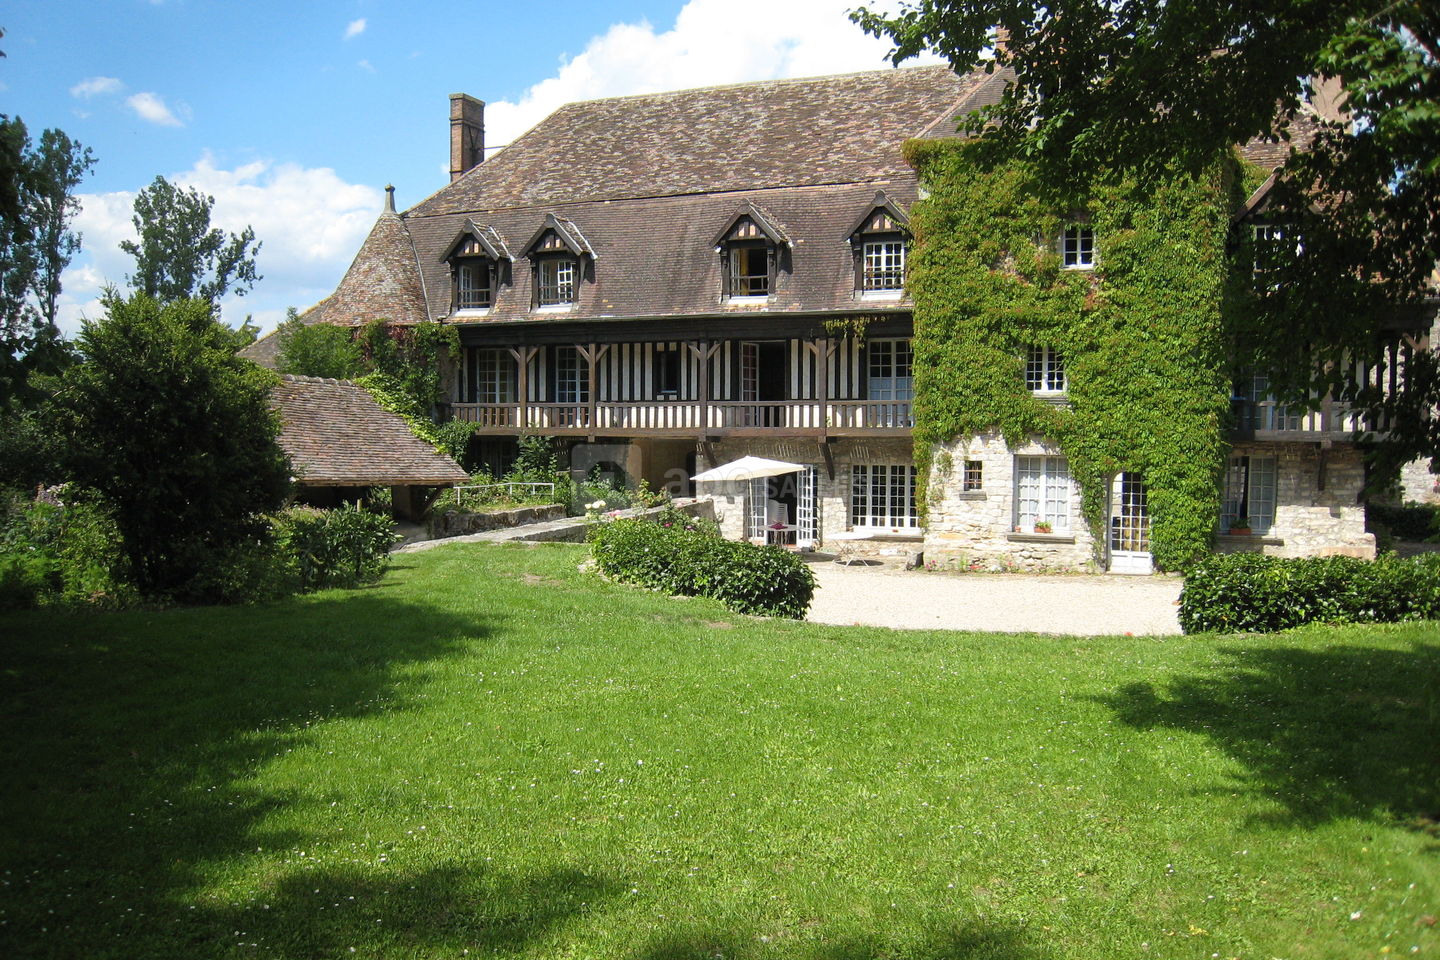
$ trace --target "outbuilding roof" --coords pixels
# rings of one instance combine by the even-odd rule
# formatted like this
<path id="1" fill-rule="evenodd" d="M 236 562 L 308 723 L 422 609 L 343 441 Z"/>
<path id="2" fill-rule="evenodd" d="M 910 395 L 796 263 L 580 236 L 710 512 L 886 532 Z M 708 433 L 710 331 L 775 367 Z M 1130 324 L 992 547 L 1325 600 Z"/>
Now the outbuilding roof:
<path id="1" fill-rule="evenodd" d="M 272 392 L 272 401 L 282 420 L 279 443 L 296 467 L 298 484 L 312 486 L 448 486 L 466 481 L 469 477 L 457 463 L 414 434 L 404 420 L 378 405 L 367 391 L 352 381 L 285 375 Z"/>

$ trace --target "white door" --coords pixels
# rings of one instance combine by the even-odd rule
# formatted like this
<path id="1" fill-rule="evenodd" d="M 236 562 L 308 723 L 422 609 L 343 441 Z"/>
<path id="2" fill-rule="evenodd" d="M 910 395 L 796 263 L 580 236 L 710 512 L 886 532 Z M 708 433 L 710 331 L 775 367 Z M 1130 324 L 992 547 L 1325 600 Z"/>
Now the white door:
<path id="1" fill-rule="evenodd" d="M 817 469 L 808 465 L 799 475 L 799 488 L 797 492 L 797 546 L 812 546 L 818 541 L 819 519 L 817 492 Z"/>
<path id="2" fill-rule="evenodd" d="M 1109 537 L 1110 571 L 1114 573 L 1149 574 L 1153 572 L 1153 564 L 1149 546 L 1149 519 L 1146 492 L 1142 476 L 1137 473 L 1126 472 L 1119 475 L 1113 483 L 1111 493 L 1111 511 Z"/>

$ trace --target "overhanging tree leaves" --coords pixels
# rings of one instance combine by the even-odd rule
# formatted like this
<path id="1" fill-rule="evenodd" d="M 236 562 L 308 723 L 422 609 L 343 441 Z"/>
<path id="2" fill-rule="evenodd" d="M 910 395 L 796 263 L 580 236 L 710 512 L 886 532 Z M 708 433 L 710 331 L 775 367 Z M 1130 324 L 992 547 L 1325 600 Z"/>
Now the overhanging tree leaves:
<path id="1" fill-rule="evenodd" d="M 200 598 L 187 588 L 237 542 L 265 535 L 261 513 L 280 507 L 290 487 L 291 466 L 276 442 L 278 421 L 268 402 L 275 375 L 235 355 L 230 334 L 214 317 L 211 302 L 193 299 L 161 303 L 141 293 L 124 300 L 112 293 L 105 299 L 106 317 L 86 324 L 76 341 L 82 359 L 64 380 L 57 402 L 70 443 L 72 477 L 99 493 L 112 508 L 138 588 L 147 596 Z"/>
<path id="2" fill-rule="evenodd" d="M 135 258 L 135 272 L 127 278 L 136 291 L 165 302 L 193 297 L 214 302 L 228 292 L 243 297 L 261 277 L 256 272 L 255 257 L 261 247 L 249 225 L 237 235 L 210 226 L 214 198 L 193 188 L 179 188 L 160 175 L 149 186 L 140 191 L 135 200 L 132 222 L 139 240 L 120 242 L 120 248 Z"/>
<path id="3" fill-rule="evenodd" d="M 1286 137 L 1307 95 L 1343 93 L 1350 117 L 1322 122 L 1281 167 L 1268 215 L 1289 225 L 1297 241 L 1276 252 L 1271 282 L 1245 303 L 1237 351 L 1256 362 L 1287 401 L 1313 402 L 1328 393 L 1390 418 L 1386 463 L 1440 451 L 1440 423 L 1425 414 L 1440 398 L 1432 357 L 1418 357 L 1400 391 L 1363 390 L 1346 372 L 1400 326 L 1424 327 L 1424 314 L 1403 309 L 1422 301 L 1440 246 L 1440 6 L 1417 0 L 1260 0 L 1250 3 L 1178 0 L 918 0 L 891 17 L 863 8 L 852 15 L 867 31 L 893 40 L 895 63 L 932 49 L 961 71 L 977 65 L 1013 70 L 1014 80 L 1001 102 L 968 125 L 1064 184 L 1082 183 L 1092 174 L 1122 169 L 1158 177 L 1175 162 L 1198 173 L 1222 148 L 1258 137 Z"/>

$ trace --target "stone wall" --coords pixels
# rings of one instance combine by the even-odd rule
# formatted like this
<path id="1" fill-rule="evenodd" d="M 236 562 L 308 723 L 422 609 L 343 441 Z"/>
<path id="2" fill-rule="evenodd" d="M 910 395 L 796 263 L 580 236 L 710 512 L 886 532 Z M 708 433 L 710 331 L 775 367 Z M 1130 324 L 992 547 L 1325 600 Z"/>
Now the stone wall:
<path id="1" fill-rule="evenodd" d="M 986 434 L 941 445 L 935 452 L 930 478 L 928 521 L 923 545 L 926 563 L 980 569 L 1010 569 L 1034 571 L 1096 571 L 1094 537 L 1083 521 L 1080 491 L 1073 483 L 1069 501 L 1071 529 L 1046 534 L 1017 530 L 1014 500 L 1016 455 L 1063 456 L 1059 448 L 1036 437 L 1012 451 L 999 435 Z M 978 460 L 981 465 L 981 488 L 977 491 L 962 491 L 966 460 Z"/>
<path id="2" fill-rule="evenodd" d="M 814 440 L 726 440 L 712 444 L 713 460 L 707 459 L 702 447 L 697 472 L 750 455 L 816 467 L 817 474 L 817 501 L 820 548 L 833 550 L 838 542 L 830 538 L 850 531 L 852 465 L 913 464 L 912 445 L 908 439 L 871 440 L 836 439 L 828 445 L 835 473 L 832 477 L 820 444 Z M 746 501 L 749 495 L 749 481 L 734 483 L 698 483 L 697 495 L 711 497 L 723 536 L 741 540 L 745 535 Z M 858 556 L 902 556 L 919 548 L 922 530 L 896 528 L 887 532 L 878 532 L 873 540 L 847 543 L 847 550 Z"/>
<path id="3" fill-rule="evenodd" d="M 1364 484 L 1364 469 L 1361 454 L 1351 443 L 1341 443 L 1325 449 L 1314 443 L 1236 443 L 1231 454 L 1277 459 L 1277 501 L 1274 525 L 1266 537 L 1219 536 L 1216 546 L 1219 551 L 1257 550 L 1268 555 L 1288 557 L 1338 555 L 1373 558 L 1376 552 L 1374 536 L 1365 531 L 1364 508 L 1357 498 Z"/>
<path id="4" fill-rule="evenodd" d="M 1402 502 L 1414 502 L 1426 504 L 1440 503 L 1440 476 L 1431 473 L 1429 469 L 1429 461 L 1421 459 L 1407 464 L 1401 470 L 1400 481 Z"/>

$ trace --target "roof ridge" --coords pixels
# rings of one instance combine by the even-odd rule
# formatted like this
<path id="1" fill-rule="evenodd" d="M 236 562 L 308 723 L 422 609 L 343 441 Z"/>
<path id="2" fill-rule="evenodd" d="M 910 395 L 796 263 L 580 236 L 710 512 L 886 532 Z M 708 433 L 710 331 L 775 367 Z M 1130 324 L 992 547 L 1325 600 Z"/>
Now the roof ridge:
<path id="1" fill-rule="evenodd" d="M 552 114 L 574 107 L 627 100 L 656 99 L 681 96 L 707 92 L 752 87 L 794 85 L 824 82 L 863 76 L 896 75 L 943 71 L 954 72 L 948 64 L 933 64 L 924 66 L 891 67 L 832 74 L 820 74 L 798 77 L 771 78 L 763 80 L 741 81 L 646 93 L 628 94 L 569 101 L 556 109 Z"/>
<path id="2" fill-rule="evenodd" d="M 354 387 L 364 389 L 361 385 L 352 380 L 292 374 L 280 374 L 282 380 L 293 382 L 325 384 Z"/>

